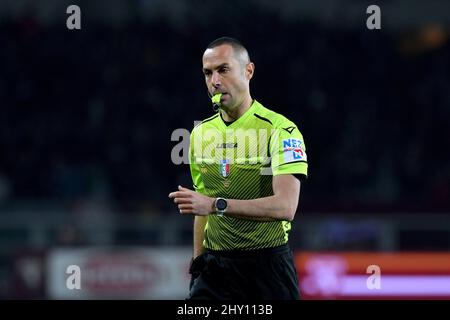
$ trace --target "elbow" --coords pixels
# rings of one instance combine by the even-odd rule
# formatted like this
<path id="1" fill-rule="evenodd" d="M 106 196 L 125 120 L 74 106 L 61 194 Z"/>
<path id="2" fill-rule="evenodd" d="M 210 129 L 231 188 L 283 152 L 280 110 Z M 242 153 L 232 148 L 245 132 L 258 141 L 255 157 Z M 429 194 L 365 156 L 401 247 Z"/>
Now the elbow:
<path id="1" fill-rule="evenodd" d="M 293 221 L 297 210 L 297 204 L 293 205 L 287 205 L 289 204 L 285 205 L 282 211 L 281 211 L 282 213 L 280 217 L 281 220 L 283 220 L 291 222 Z"/>
<path id="2" fill-rule="evenodd" d="M 276 211 L 274 218 L 280 220 L 292 222 L 294 218 L 297 210 L 298 204 L 298 197 L 290 197 L 286 196 L 282 197 L 283 196 L 277 196 L 275 202 L 276 204 L 274 208 L 277 208 Z"/>
<path id="3" fill-rule="evenodd" d="M 295 215 L 296 211 L 294 210 L 295 211 L 291 211 L 287 212 L 283 220 L 285 220 L 291 222 L 294 220 Z"/>

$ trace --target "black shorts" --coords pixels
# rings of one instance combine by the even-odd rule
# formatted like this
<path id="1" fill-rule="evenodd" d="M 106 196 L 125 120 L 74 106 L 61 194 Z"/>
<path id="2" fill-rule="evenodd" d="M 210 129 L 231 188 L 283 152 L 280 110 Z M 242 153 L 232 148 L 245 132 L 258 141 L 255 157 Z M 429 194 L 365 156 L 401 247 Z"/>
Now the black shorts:
<path id="1" fill-rule="evenodd" d="M 299 300 L 298 278 L 291 250 L 287 244 L 282 246 L 268 249 L 241 251 L 215 251 L 207 250 L 201 255 L 192 261 L 190 269 L 191 276 L 190 291 L 188 299 L 197 300 L 226 300 L 230 299 L 247 300 Z"/>

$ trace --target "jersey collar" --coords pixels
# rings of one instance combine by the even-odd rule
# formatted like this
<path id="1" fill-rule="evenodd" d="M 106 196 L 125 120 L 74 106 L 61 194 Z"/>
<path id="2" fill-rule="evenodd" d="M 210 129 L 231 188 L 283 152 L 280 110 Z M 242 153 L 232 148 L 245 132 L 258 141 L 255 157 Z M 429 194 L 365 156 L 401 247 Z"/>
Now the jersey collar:
<path id="1" fill-rule="evenodd" d="M 253 99 L 251 106 L 246 110 L 242 116 L 237 119 L 227 126 L 224 121 L 221 115 L 220 116 L 220 121 L 223 127 L 228 128 L 232 128 L 238 126 L 239 126 L 239 124 L 244 122 L 249 116 L 250 115 L 256 111 L 257 107 L 260 104 L 255 100 L 257 99 Z"/>

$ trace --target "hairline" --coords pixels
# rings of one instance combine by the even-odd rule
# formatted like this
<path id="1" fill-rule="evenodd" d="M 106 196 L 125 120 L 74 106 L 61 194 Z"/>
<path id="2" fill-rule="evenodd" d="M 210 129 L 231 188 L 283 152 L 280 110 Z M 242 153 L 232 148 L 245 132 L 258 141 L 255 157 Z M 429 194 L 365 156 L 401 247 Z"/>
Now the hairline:
<path id="1" fill-rule="evenodd" d="M 220 46 L 226 45 L 230 46 L 233 50 L 233 55 L 236 59 L 239 62 L 244 66 L 249 63 L 251 62 L 250 57 L 248 51 L 242 43 L 241 43 L 237 40 L 232 38 L 222 37 L 224 38 L 219 38 L 211 42 L 207 47 L 205 51 L 209 49 L 213 49 Z"/>

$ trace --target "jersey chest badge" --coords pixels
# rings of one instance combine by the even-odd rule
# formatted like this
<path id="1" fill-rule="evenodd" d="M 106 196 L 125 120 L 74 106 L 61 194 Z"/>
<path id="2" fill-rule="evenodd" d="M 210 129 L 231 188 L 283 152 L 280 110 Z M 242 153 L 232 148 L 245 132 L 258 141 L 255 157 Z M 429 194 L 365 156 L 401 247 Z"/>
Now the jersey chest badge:
<path id="1" fill-rule="evenodd" d="M 228 159 L 222 159 L 224 160 L 220 160 L 219 165 L 219 169 L 222 176 L 223 177 L 228 177 L 230 173 L 230 160 Z"/>

